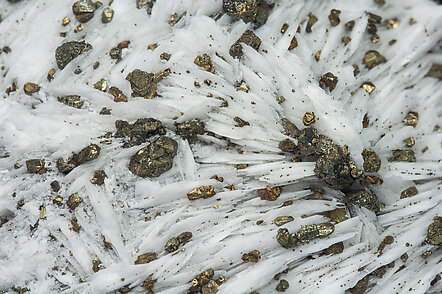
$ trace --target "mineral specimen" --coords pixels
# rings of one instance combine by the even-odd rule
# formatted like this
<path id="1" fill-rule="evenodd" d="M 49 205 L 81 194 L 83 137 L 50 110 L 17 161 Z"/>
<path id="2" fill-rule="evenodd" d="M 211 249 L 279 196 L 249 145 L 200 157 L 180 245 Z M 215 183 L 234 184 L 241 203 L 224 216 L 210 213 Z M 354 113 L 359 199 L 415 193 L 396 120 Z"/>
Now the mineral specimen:
<path id="1" fill-rule="evenodd" d="M 257 12 L 258 0 L 223 0 L 223 8 L 225 12 L 235 20 L 242 20 L 247 23 L 255 20 Z"/>
<path id="2" fill-rule="evenodd" d="M 202 186 L 194 189 L 188 193 L 187 194 L 188 199 L 192 201 L 192 200 L 201 199 L 201 198 L 206 199 L 211 197 L 215 195 L 216 193 L 213 186 Z"/>
<path id="3" fill-rule="evenodd" d="M 291 233 L 287 230 L 289 229 L 282 228 L 277 230 L 279 231 L 278 232 L 276 238 L 277 241 L 282 247 L 287 248 L 291 248 L 297 245 L 298 244 L 298 240 L 296 235 L 295 233 Z"/>
<path id="4" fill-rule="evenodd" d="M 308 243 L 312 240 L 319 237 L 325 237 L 333 233 L 334 229 L 334 225 L 330 223 L 322 223 L 318 224 L 313 224 L 300 227 L 302 228 L 296 233 L 296 237 L 299 242 L 304 243 Z"/>
<path id="5" fill-rule="evenodd" d="M 212 64 L 211 57 L 207 54 L 198 54 L 194 60 L 194 62 L 195 64 L 201 67 L 205 70 L 211 73 L 214 73 L 215 71 Z"/>
<path id="6" fill-rule="evenodd" d="M 317 160 L 315 165 L 314 172 L 317 177 L 321 179 L 329 186 L 334 189 L 340 190 L 346 188 L 350 187 L 356 179 L 357 175 L 357 168 L 355 164 L 350 157 L 348 151 L 344 148 L 338 145 L 333 145 L 329 152 L 320 156 Z"/>
<path id="7" fill-rule="evenodd" d="M 178 145 L 176 141 L 168 137 L 161 136 L 149 145 L 141 149 L 130 158 L 129 169 L 133 174 L 143 177 L 157 177 L 171 168 L 173 164 L 173 159 L 177 153 Z"/>
<path id="8" fill-rule="evenodd" d="M 350 293 L 353 294 L 361 294 L 365 293 L 369 281 L 369 277 L 367 276 L 360 280 L 359 280 L 355 286 L 349 289 Z"/>
<path id="9" fill-rule="evenodd" d="M 85 101 L 81 100 L 80 96 L 76 95 L 69 95 L 67 96 L 62 96 L 57 98 L 58 101 L 68 106 L 79 109 L 80 108 L 83 106 L 84 102 Z"/>
<path id="10" fill-rule="evenodd" d="M 289 284 L 287 280 L 281 279 L 276 287 L 276 291 L 280 292 L 284 292 L 289 288 Z"/>
<path id="11" fill-rule="evenodd" d="M 418 124 L 419 120 L 419 117 L 417 112 L 408 112 L 407 116 L 405 117 L 404 122 L 405 125 L 414 127 Z"/>
<path id="12" fill-rule="evenodd" d="M 83 199 L 76 193 L 74 193 L 69 196 L 67 201 L 66 203 L 69 208 L 73 210 L 74 209 L 81 203 L 83 202 Z"/>
<path id="13" fill-rule="evenodd" d="M 176 124 L 176 133 L 186 139 L 191 143 L 195 142 L 197 138 L 197 135 L 201 135 L 205 133 L 205 123 L 198 120 L 192 120 L 185 122 Z"/>
<path id="14" fill-rule="evenodd" d="M 293 221 L 295 219 L 291 216 L 279 216 L 275 218 L 273 222 L 278 226 L 281 226 L 285 224 Z"/>
<path id="15" fill-rule="evenodd" d="M 309 13 L 309 19 L 308 19 L 305 31 L 308 33 L 311 33 L 312 31 L 312 27 L 318 20 L 318 18 L 314 15 L 311 13 Z"/>
<path id="16" fill-rule="evenodd" d="M 94 84 L 93 83 L 93 88 L 94 88 L 100 91 L 105 92 L 106 92 L 108 83 L 107 82 L 105 79 L 101 79 L 98 81 Z"/>
<path id="17" fill-rule="evenodd" d="M 374 50 L 370 50 L 365 53 L 363 60 L 363 64 L 365 64 L 368 69 L 371 69 L 378 65 L 386 62 L 387 61 L 383 55 L 382 55 L 378 52 Z"/>
<path id="18" fill-rule="evenodd" d="M 108 23 L 112 21 L 114 14 L 114 10 L 112 8 L 108 7 L 104 9 L 102 13 L 102 18 L 101 16 L 102 23 Z"/>
<path id="19" fill-rule="evenodd" d="M 292 122 L 285 118 L 282 118 L 281 122 L 284 129 L 284 133 L 287 135 L 295 138 L 298 137 L 298 136 L 300 132 L 296 125 L 292 123 Z"/>
<path id="20" fill-rule="evenodd" d="M 413 150 L 393 150 L 393 157 L 389 158 L 388 161 L 391 162 L 397 161 L 410 162 L 416 162 L 416 158 Z"/>
<path id="21" fill-rule="evenodd" d="M 66 174 L 73 170 L 76 167 L 90 161 L 95 159 L 99 156 L 101 148 L 98 145 L 94 144 L 90 144 L 89 146 L 82 149 L 79 153 L 75 153 L 70 157 L 66 163 L 64 161 L 62 158 L 58 159 L 56 165 L 59 171 Z"/>
<path id="22" fill-rule="evenodd" d="M 170 253 L 175 251 L 178 250 L 180 243 L 176 237 L 169 239 L 165 246 L 165 250 Z"/>
<path id="23" fill-rule="evenodd" d="M 122 147 L 131 147 L 142 144 L 147 141 L 147 139 L 155 135 L 165 135 L 166 131 L 161 122 L 153 118 L 144 118 L 136 120 L 133 124 L 129 124 L 127 121 L 117 120 L 115 123 L 117 130 L 114 135 L 115 138 L 129 137 L 129 141 Z"/>
<path id="24" fill-rule="evenodd" d="M 95 170 L 93 177 L 90 181 L 92 184 L 100 186 L 104 184 L 104 180 L 107 176 L 104 170 L 97 170 L 96 172 Z"/>
<path id="25" fill-rule="evenodd" d="M 334 255 L 342 253 L 344 249 L 344 245 L 343 242 L 340 242 L 333 244 L 329 247 L 326 250 L 325 248 L 325 253 L 328 255 Z"/>
<path id="26" fill-rule="evenodd" d="M 42 159 L 32 159 L 26 161 L 26 165 L 28 172 L 32 173 L 41 174 L 45 173 L 47 170 L 47 168 L 45 168 L 45 161 Z"/>
<path id="27" fill-rule="evenodd" d="M 50 183 L 50 184 L 52 191 L 57 192 L 59 191 L 61 187 L 59 182 L 55 180 Z"/>
<path id="28" fill-rule="evenodd" d="M 266 188 L 258 190 L 258 195 L 260 196 L 261 200 L 275 201 L 280 195 L 282 190 L 282 188 L 278 186 L 267 186 Z"/>
<path id="29" fill-rule="evenodd" d="M 442 79 L 442 64 L 432 64 L 432 66 L 426 75 L 427 76 L 439 79 L 439 80 Z"/>
<path id="30" fill-rule="evenodd" d="M 192 238 L 193 234 L 190 232 L 184 232 L 179 235 L 178 236 L 177 238 L 180 244 L 183 244 Z"/>
<path id="31" fill-rule="evenodd" d="M 25 93 L 25 94 L 30 95 L 39 91 L 40 90 L 40 86 L 34 83 L 25 83 L 23 89 Z"/>
<path id="32" fill-rule="evenodd" d="M 336 9 L 332 9 L 330 12 L 330 15 L 328 17 L 330 22 L 332 26 L 336 26 L 339 25 L 340 21 L 340 19 L 339 17 L 341 13 L 341 11 Z"/>
<path id="33" fill-rule="evenodd" d="M 298 151 L 296 144 L 289 139 L 285 139 L 281 141 L 280 142 L 278 145 L 279 149 L 284 152 L 289 152 L 294 153 Z"/>
<path id="34" fill-rule="evenodd" d="M 338 77 L 333 74 L 334 73 L 328 72 L 322 76 L 319 82 L 320 87 L 324 89 L 327 87 L 329 88 L 330 92 L 332 92 L 335 88 L 338 82 Z"/>
<path id="35" fill-rule="evenodd" d="M 153 73 L 148 73 L 138 69 L 136 69 L 129 73 L 126 78 L 130 83 L 132 90 L 132 97 L 142 97 L 146 99 L 151 99 L 156 96 L 157 82 Z"/>
<path id="36" fill-rule="evenodd" d="M 346 194 L 343 200 L 347 205 L 356 205 L 360 207 L 364 207 L 374 212 L 378 212 L 382 209 L 383 205 L 379 201 L 376 195 L 369 191 L 363 190 L 361 191 L 353 192 Z"/>
<path id="37" fill-rule="evenodd" d="M 119 88 L 115 87 L 111 87 L 110 89 L 109 87 L 109 94 L 111 94 L 114 98 L 114 102 L 126 102 L 128 101 L 126 96 L 124 94 Z"/>
<path id="38" fill-rule="evenodd" d="M 339 223 L 344 221 L 348 219 L 347 215 L 346 214 L 346 210 L 343 208 L 338 208 L 328 212 L 329 216 L 334 222 Z"/>
<path id="39" fill-rule="evenodd" d="M 243 54 L 243 49 L 241 43 L 243 43 L 251 47 L 256 50 L 258 50 L 261 43 L 261 39 L 255 34 L 251 31 L 247 29 L 235 43 L 231 45 L 229 52 L 230 55 L 235 58 L 241 57 Z"/>
<path id="40" fill-rule="evenodd" d="M 239 127 L 250 126 L 250 123 L 244 120 L 239 117 L 234 117 L 234 120 L 237 124 L 234 126 Z"/>
<path id="41" fill-rule="evenodd" d="M 306 126 L 310 126 L 316 123 L 316 118 L 314 112 L 306 112 L 304 115 L 302 120 L 304 125 Z"/>
<path id="42" fill-rule="evenodd" d="M 60 69 L 64 69 L 70 62 L 81 54 L 93 48 L 92 47 L 91 45 L 83 41 L 81 42 L 75 41 L 71 41 L 69 42 L 63 43 L 62 45 L 56 48 L 55 55 L 56 60 L 58 68 Z"/>
<path id="43" fill-rule="evenodd" d="M 245 263 L 250 262 L 256 263 L 257 262 L 261 259 L 260 252 L 257 250 L 253 250 L 248 253 L 243 254 L 242 259 Z"/>
<path id="44" fill-rule="evenodd" d="M 378 172 L 380 168 L 381 164 L 381 161 L 379 157 L 375 151 L 371 149 L 364 149 L 361 155 L 363 156 L 364 162 L 363 167 L 365 172 Z"/>
<path id="45" fill-rule="evenodd" d="M 426 242 L 433 245 L 437 245 L 441 246 L 442 244 L 442 217 L 438 216 L 433 217 L 433 221 L 428 227 L 427 231 L 427 235 L 425 239 Z"/>
<path id="46" fill-rule="evenodd" d="M 82 22 L 80 23 L 85 23 L 92 19 L 94 15 L 95 9 L 96 11 L 96 6 L 94 2 L 90 0 L 82 0 L 75 2 L 72 7 L 72 10 L 78 21 Z"/>
<path id="47" fill-rule="evenodd" d="M 309 127 L 310 128 L 305 128 L 298 132 L 298 147 L 300 152 L 302 156 L 307 156 L 315 154 L 316 150 L 316 144 L 319 139 L 319 134 L 315 128 Z"/>
<path id="48" fill-rule="evenodd" d="M 153 261 L 157 259 L 157 254 L 153 252 L 149 252 L 149 253 L 142 254 L 138 256 L 136 262 L 135 260 L 134 264 L 146 264 Z"/>
<path id="49" fill-rule="evenodd" d="M 418 194 L 418 191 L 416 187 L 415 186 L 411 186 L 413 187 L 410 187 L 401 192 L 400 198 L 402 199 L 410 197 L 412 197 Z"/>

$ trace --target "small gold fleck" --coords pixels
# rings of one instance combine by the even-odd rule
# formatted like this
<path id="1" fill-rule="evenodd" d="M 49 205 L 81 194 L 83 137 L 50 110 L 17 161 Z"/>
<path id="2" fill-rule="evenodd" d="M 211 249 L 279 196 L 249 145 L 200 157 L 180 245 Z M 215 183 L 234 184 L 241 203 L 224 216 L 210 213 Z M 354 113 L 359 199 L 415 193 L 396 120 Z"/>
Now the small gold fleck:
<path id="1" fill-rule="evenodd" d="M 285 102 L 285 100 L 286 100 L 284 96 L 278 96 L 277 101 L 280 105 L 282 103 Z"/>
<path id="2" fill-rule="evenodd" d="M 386 23 L 387 29 L 394 29 L 398 27 L 400 23 L 398 19 L 396 18 L 392 19 L 386 20 Z"/>
<path id="3" fill-rule="evenodd" d="M 39 91 L 40 90 L 40 86 L 39 85 L 34 83 L 31 83 L 27 82 L 29 83 L 25 83 L 23 88 L 26 95 L 31 95 Z"/>
<path id="4" fill-rule="evenodd" d="M 332 9 L 330 12 L 330 15 L 328 17 L 330 22 L 332 26 L 336 26 L 339 25 L 340 21 L 340 19 L 339 17 L 341 13 L 341 11 L 336 9 Z"/>
<path id="5" fill-rule="evenodd" d="M 418 22 L 413 18 L 410 18 L 409 23 L 411 25 L 415 24 L 416 23 Z"/>
<path id="6" fill-rule="evenodd" d="M 371 69 L 378 65 L 387 61 L 386 58 L 377 51 L 373 50 L 370 50 L 366 52 L 363 59 L 363 63 L 365 64 L 368 69 Z"/>
<path id="7" fill-rule="evenodd" d="M 364 88 L 367 93 L 370 94 L 374 91 L 376 87 L 375 86 L 373 83 L 369 82 L 365 82 L 362 84 L 362 88 Z"/>
<path id="8" fill-rule="evenodd" d="M 193 200 L 199 199 L 201 198 L 206 199 L 211 197 L 215 195 L 216 193 L 213 186 L 211 185 L 209 186 L 202 186 L 194 189 L 188 193 L 187 194 L 188 199 L 192 201 Z"/>
<path id="9" fill-rule="evenodd" d="M 402 191 L 400 197 L 402 199 L 410 197 L 412 197 L 418 194 L 418 191 L 416 187 L 415 186 L 411 186 L 413 187 L 410 187 Z"/>
<path id="10" fill-rule="evenodd" d="M 372 43 L 376 43 L 380 41 L 380 39 L 379 35 L 375 34 L 371 36 L 370 39 Z"/>
<path id="11" fill-rule="evenodd" d="M 104 92 L 106 92 L 108 84 L 106 80 L 105 79 L 101 79 L 98 81 L 94 84 L 93 83 L 93 88 L 97 89 L 98 90 Z"/>
<path id="12" fill-rule="evenodd" d="M 347 31 L 352 31 L 355 25 L 355 21 L 353 20 L 349 21 L 345 24 L 345 26 Z"/>
<path id="13" fill-rule="evenodd" d="M 65 26 L 70 23 L 70 18 L 68 17 L 64 17 L 62 21 L 62 25 Z"/>
<path id="14" fill-rule="evenodd" d="M 261 200 L 264 200 L 273 201 L 277 200 L 281 193 L 282 189 L 281 187 L 277 186 L 267 186 L 266 188 L 258 190 L 258 195 L 259 195 Z"/>
<path id="15" fill-rule="evenodd" d="M 352 65 L 354 69 L 353 72 L 354 76 L 356 77 L 360 72 L 359 66 L 356 64 L 354 64 Z"/>
<path id="16" fill-rule="evenodd" d="M 214 205 L 213 207 L 214 209 L 218 209 L 220 207 L 218 205 Z"/>
<path id="17" fill-rule="evenodd" d="M 93 260 L 92 263 L 93 267 L 92 265 L 92 268 L 95 273 L 99 271 L 100 270 L 99 266 L 100 268 L 101 261 L 99 260 Z"/>
<path id="18" fill-rule="evenodd" d="M 309 13 L 309 19 L 308 19 L 305 31 L 308 33 L 311 33 L 312 31 L 312 27 L 318 20 L 318 18 L 314 15 L 311 13 Z"/>
<path id="19" fill-rule="evenodd" d="M 363 118 L 362 124 L 363 126 L 363 128 L 367 128 L 369 124 L 369 121 L 368 114 L 366 113 Z"/>
<path id="20" fill-rule="evenodd" d="M 338 77 L 333 74 L 334 73 L 328 72 L 326 74 L 322 75 L 320 80 L 319 83 L 320 87 L 324 89 L 327 87 L 329 88 L 330 92 L 332 92 L 335 88 L 338 82 Z"/>
<path id="21" fill-rule="evenodd" d="M 306 112 L 304 115 L 302 120 L 304 125 L 306 126 L 310 126 L 316 123 L 316 118 L 314 112 Z"/>
<path id="22" fill-rule="evenodd" d="M 344 36 L 343 36 L 341 40 L 343 44 L 344 43 L 346 46 L 349 42 L 350 44 L 351 38 L 351 37 L 347 35 L 346 35 Z"/>
<path id="23" fill-rule="evenodd" d="M 44 219 L 46 218 L 45 213 L 45 208 L 44 206 L 40 206 L 40 219 Z"/>
<path id="24" fill-rule="evenodd" d="M 320 60 L 320 55 L 321 57 L 322 50 L 318 50 L 315 54 L 315 60 L 318 61 Z"/>
<path id="25" fill-rule="evenodd" d="M 242 91 L 247 93 L 250 89 L 246 82 L 243 80 L 235 84 L 235 89 L 238 91 Z"/>
<path id="26" fill-rule="evenodd" d="M 418 123 L 419 119 L 418 117 L 418 113 L 416 112 L 409 112 L 406 117 L 405 116 L 404 123 L 405 125 L 415 127 Z"/>
<path id="27" fill-rule="evenodd" d="M 339 223 L 344 221 L 348 219 L 345 208 L 337 208 L 333 210 L 328 212 L 329 216 L 334 222 Z"/>
<path id="28" fill-rule="evenodd" d="M 284 23 L 281 29 L 281 33 L 284 34 L 287 30 L 289 26 L 287 23 Z"/>
<path id="29" fill-rule="evenodd" d="M 293 36 L 293 37 L 290 44 L 288 48 L 288 50 L 291 50 L 297 47 L 298 45 L 298 44 L 297 40 L 295 36 Z"/>
<path id="30" fill-rule="evenodd" d="M 253 250 L 248 253 L 243 254 L 242 259 L 243 261 L 247 263 L 247 262 L 251 262 L 255 263 L 259 261 L 261 259 L 260 252 L 257 250 Z"/>
<path id="31" fill-rule="evenodd" d="M 244 169 L 248 167 L 248 164 L 239 164 L 235 167 L 238 169 Z"/>
<path id="32" fill-rule="evenodd" d="M 410 136 L 412 137 L 409 137 L 403 140 L 403 141 L 407 147 L 411 147 L 410 148 L 414 146 L 415 145 L 415 141 L 414 137 Z"/>
<path id="33" fill-rule="evenodd" d="M 152 50 L 151 51 L 155 50 L 158 46 L 158 44 L 156 43 L 152 43 L 154 44 L 150 44 L 147 46 L 148 50 Z"/>
<path id="34" fill-rule="evenodd" d="M 48 73 L 47 75 L 47 79 L 49 82 L 54 79 L 55 69 L 56 68 L 51 68 Z"/>
<path id="35" fill-rule="evenodd" d="M 83 24 L 79 24 L 77 27 L 78 32 L 79 31 L 82 31 L 84 27 Z"/>
<path id="36" fill-rule="evenodd" d="M 15 163 L 14 166 L 15 169 L 19 169 L 21 166 L 21 164 L 17 163 Z"/>

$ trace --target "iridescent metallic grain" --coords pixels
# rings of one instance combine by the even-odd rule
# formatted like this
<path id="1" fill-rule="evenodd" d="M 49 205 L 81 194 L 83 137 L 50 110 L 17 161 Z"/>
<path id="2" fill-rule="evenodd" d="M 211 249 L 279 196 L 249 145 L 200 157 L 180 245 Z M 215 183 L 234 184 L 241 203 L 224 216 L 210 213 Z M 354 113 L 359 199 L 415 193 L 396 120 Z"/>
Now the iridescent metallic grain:
<path id="1" fill-rule="evenodd" d="M 260 196 L 261 200 L 275 201 L 280 195 L 282 190 L 282 188 L 278 186 L 267 186 L 266 188 L 258 190 L 258 195 Z"/>
<path id="2" fill-rule="evenodd" d="M 442 244 L 442 217 L 438 216 L 435 216 L 432 223 L 428 226 L 427 233 L 427 237 L 426 235 L 425 241 L 430 244 L 435 245 L 441 246 Z"/>
<path id="3" fill-rule="evenodd" d="M 387 61 L 385 57 L 377 51 L 373 50 L 370 50 L 366 52 L 363 59 L 363 64 L 369 69 L 371 69 Z"/>
<path id="4" fill-rule="evenodd" d="M 322 76 L 319 82 L 320 87 L 324 89 L 327 87 L 330 91 L 331 92 L 334 90 L 338 82 L 338 77 L 333 74 L 334 73 L 328 72 Z"/>
<path id="5" fill-rule="evenodd" d="M 377 154 L 373 149 L 364 149 L 361 155 L 362 155 L 364 162 L 363 167 L 365 172 L 378 172 L 380 168 L 381 164 L 381 160 Z"/>
<path id="6" fill-rule="evenodd" d="M 209 185 L 211 186 L 202 186 L 194 189 L 188 193 L 187 194 L 188 199 L 192 201 L 192 200 L 201 199 L 201 198 L 206 199 L 211 197 L 215 195 L 216 193 L 213 186 Z"/>
<path id="7" fill-rule="evenodd" d="M 155 74 L 146 72 L 138 69 L 135 69 L 126 76 L 126 80 L 130 81 L 130 85 L 132 90 L 132 97 L 142 97 L 146 99 L 151 99 L 156 96 L 157 82 L 155 79 Z"/>
<path id="8" fill-rule="evenodd" d="M 115 123 L 117 130 L 114 135 L 114 137 L 119 138 L 128 138 L 128 140 L 124 143 L 123 148 L 131 147 L 139 145 L 146 142 L 149 138 L 155 135 L 165 135 L 166 131 L 162 124 L 159 120 L 152 118 L 141 118 L 143 119 L 138 119 L 132 124 L 130 124 L 126 121 L 121 120 L 117 120 Z"/>
<path id="9" fill-rule="evenodd" d="M 141 149 L 130 158 L 129 169 L 132 173 L 141 177 L 157 177 L 171 168 L 173 164 L 173 158 L 176 156 L 178 148 L 178 142 L 168 137 L 162 136 L 157 139 L 147 146 Z"/>
<path id="10" fill-rule="evenodd" d="M 26 166 L 29 173 L 42 174 L 46 172 L 47 170 L 47 168 L 45 168 L 45 161 L 42 159 L 31 159 L 26 161 Z"/>
<path id="11" fill-rule="evenodd" d="M 297 240 L 302 243 L 308 243 L 312 240 L 316 238 L 320 238 L 325 237 L 329 235 L 334 232 L 334 225 L 330 223 L 322 223 L 318 224 L 314 224 L 303 226 L 300 229 L 296 234 Z"/>
<path id="12" fill-rule="evenodd" d="M 75 41 L 72 41 L 64 43 L 62 45 L 56 48 L 55 55 L 56 60 L 58 68 L 60 69 L 64 69 L 72 60 L 76 58 L 81 54 L 87 51 L 92 49 L 91 45 L 83 41 L 81 42 Z"/>
<path id="13" fill-rule="evenodd" d="M 375 194 L 371 192 L 366 190 L 361 190 L 363 191 L 352 192 L 345 195 L 342 201 L 348 205 L 356 205 L 360 207 L 364 207 L 374 212 L 378 212 L 382 209 L 383 205 L 383 204 L 379 202 L 378 198 Z"/>

